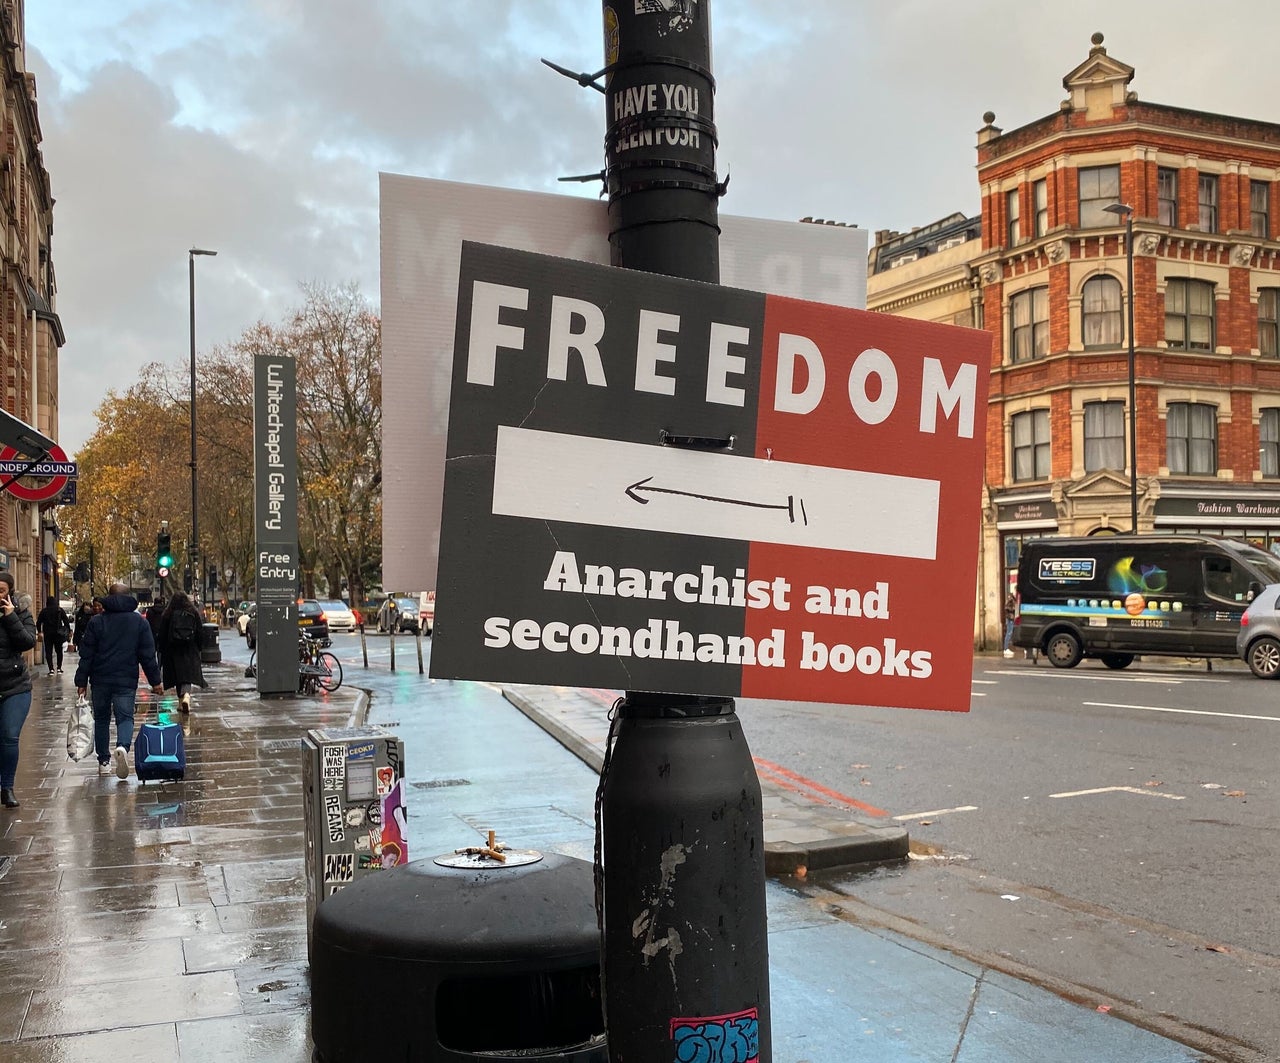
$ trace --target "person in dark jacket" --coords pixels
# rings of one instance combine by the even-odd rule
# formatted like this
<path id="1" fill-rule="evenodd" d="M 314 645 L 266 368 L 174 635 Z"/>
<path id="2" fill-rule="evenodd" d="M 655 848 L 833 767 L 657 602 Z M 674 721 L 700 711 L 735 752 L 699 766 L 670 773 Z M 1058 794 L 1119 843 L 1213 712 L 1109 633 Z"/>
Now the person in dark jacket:
<path id="1" fill-rule="evenodd" d="M 176 689 L 182 713 L 190 711 L 190 689 L 193 685 L 203 688 L 207 686 L 202 670 L 200 642 L 203 619 L 195 604 L 184 592 L 177 591 L 160 618 L 158 625 L 158 643 L 164 687 Z"/>
<path id="2" fill-rule="evenodd" d="M 32 684 L 26 661 L 21 655 L 34 647 L 36 640 L 36 626 L 29 607 L 29 599 L 14 600 L 15 577 L 7 571 L 0 571 L 0 803 L 6 808 L 17 808 L 20 804 L 14 793 L 15 776 L 19 757 L 19 736 L 30 709 Z"/>
<path id="3" fill-rule="evenodd" d="M 95 613 L 93 606 L 90 602 L 83 602 L 76 613 L 72 633 L 72 651 L 76 651 L 82 639 L 85 627 Z"/>
<path id="4" fill-rule="evenodd" d="M 43 656 L 50 676 L 55 675 L 55 658 L 57 673 L 61 674 L 63 669 L 64 645 L 69 635 L 69 622 L 56 597 L 49 596 L 44 607 L 36 618 L 37 626 L 43 642 Z"/>
<path id="5" fill-rule="evenodd" d="M 75 679 L 78 695 L 90 689 L 95 728 L 95 743 L 100 775 L 108 774 L 113 757 L 117 777 L 125 780 L 129 774 L 128 754 L 132 740 L 139 665 L 143 669 L 155 695 L 162 695 L 161 675 L 150 626 L 143 615 L 137 611 L 137 600 L 128 594 L 125 584 L 115 583 L 103 601 L 103 612 L 90 620 L 84 632 Z M 116 724 L 117 743 L 112 754 L 109 747 L 110 725 L 113 712 Z"/>

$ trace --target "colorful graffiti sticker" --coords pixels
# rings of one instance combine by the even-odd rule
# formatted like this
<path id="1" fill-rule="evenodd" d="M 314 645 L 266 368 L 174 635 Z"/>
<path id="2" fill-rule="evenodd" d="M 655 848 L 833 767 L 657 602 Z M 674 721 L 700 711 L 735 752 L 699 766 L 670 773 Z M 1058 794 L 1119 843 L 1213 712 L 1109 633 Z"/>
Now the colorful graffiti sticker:
<path id="1" fill-rule="evenodd" d="M 408 861 L 407 827 L 407 813 L 403 800 L 402 782 L 397 782 L 383 798 L 381 805 L 381 819 L 380 852 L 383 869 L 402 865 Z"/>
<path id="2" fill-rule="evenodd" d="M 389 766 L 382 766 L 377 769 L 376 788 L 376 792 L 379 797 L 389 793 L 395 781 L 395 771 L 393 767 Z"/>
<path id="3" fill-rule="evenodd" d="M 672 1018 L 670 1025 L 670 1034 L 675 1047 L 674 1063 L 756 1063 L 759 1059 L 759 1028 L 758 1009 L 753 1008 L 732 1014 L 702 1018 Z"/>

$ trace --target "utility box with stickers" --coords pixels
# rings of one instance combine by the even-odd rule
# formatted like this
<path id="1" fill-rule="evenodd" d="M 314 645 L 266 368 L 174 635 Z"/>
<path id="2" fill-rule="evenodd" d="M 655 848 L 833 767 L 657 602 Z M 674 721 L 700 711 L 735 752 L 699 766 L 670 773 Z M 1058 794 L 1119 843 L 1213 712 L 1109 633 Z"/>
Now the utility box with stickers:
<path id="1" fill-rule="evenodd" d="M 308 943 L 317 906 L 326 898 L 363 876 L 408 863 L 403 741 L 377 725 L 367 727 L 311 729 L 302 740 Z"/>

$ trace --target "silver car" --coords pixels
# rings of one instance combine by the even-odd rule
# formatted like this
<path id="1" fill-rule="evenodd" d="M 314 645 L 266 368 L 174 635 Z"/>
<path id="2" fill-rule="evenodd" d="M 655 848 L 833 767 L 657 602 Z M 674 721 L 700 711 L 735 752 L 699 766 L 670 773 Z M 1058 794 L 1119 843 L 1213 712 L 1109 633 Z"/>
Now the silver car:
<path id="1" fill-rule="evenodd" d="M 1280 678 L 1280 584 L 1271 584 L 1255 597 L 1242 616 L 1237 637 L 1237 652 L 1249 666 L 1255 676 L 1266 679 Z"/>
<path id="2" fill-rule="evenodd" d="M 328 622 L 330 632 L 355 632 L 357 625 L 355 616 L 344 602 L 337 600 L 321 600 L 320 604 Z"/>

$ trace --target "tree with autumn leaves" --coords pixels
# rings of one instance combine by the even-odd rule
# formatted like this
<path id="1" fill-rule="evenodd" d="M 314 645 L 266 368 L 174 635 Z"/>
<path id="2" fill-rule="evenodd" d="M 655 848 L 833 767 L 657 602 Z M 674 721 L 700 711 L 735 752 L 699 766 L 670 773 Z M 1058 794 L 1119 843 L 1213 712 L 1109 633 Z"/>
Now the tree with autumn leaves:
<path id="1" fill-rule="evenodd" d="M 204 567 L 217 571 L 219 597 L 228 593 L 225 571 L 232 568 L 248 584 L 254 571 L 253 394 L 253 356 L 260 352 L 297 359 L 299 538 L 303 596 L 338 595 L 345 584 L 353 603 L 364 601 L 366 588 L 378 582 L 381 565 L 381 359 L 379 318 L 353 284 L 340 288 L 304 286 L 302 303 L 281 324 L 257 323 L 232 343 L 197 358 L 196 408 L 199 511 Z M 96 573 L 95 592 L 138 567 L 149 571 L 160 521 L 168 520 L 180 572 L 190 534 L 190 365 L 155 365 L 122 394 L 109 390 L 97 411 L 98 428 L 78 454 L 77 504 L 58 511 L 68 558 L 86 561 L 92 543 Z"/>

